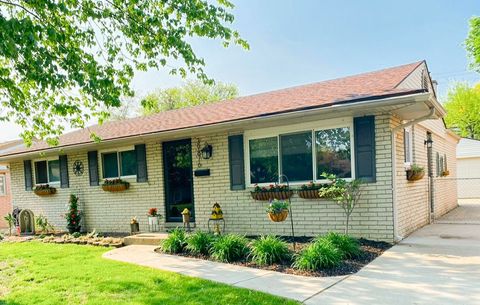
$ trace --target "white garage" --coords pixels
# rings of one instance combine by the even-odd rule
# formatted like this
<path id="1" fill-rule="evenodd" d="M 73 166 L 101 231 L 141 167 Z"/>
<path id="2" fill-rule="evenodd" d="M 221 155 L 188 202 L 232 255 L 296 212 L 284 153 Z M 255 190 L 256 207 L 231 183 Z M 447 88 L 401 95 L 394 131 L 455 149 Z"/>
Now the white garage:
<path id="1" fill-rule="evenodd" d="M 457 147 L 457 159 L 458 197 L 459 199 L 474 198 L 480 198 L 480 141 L 466 138 L 462 138 Z"/>

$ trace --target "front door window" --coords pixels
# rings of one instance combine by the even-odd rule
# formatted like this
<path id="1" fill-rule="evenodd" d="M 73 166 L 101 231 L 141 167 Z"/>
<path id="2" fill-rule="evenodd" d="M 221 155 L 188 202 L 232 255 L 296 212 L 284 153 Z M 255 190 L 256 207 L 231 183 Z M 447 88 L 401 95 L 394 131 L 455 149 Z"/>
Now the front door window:
<path id="1" fill-rule="evenodd" d="M 191 212 L 192 218 L 194 222 L 193 183 L 192 170 L 191 139 L 183 140 L 167 142 L 163 142 L 164 169 L 165 185 L 166 219 L 169 222 L 182 222 L 182 217 L 181 213 L 186 207 Z"/>

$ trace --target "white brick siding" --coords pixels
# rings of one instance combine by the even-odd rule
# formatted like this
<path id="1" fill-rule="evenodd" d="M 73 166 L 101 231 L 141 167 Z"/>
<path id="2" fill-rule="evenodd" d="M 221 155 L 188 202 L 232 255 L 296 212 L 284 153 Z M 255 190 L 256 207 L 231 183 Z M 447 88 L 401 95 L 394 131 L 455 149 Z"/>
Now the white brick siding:
<path id="1" fill-rule="evenodd" d="M 66 209 L 70 192 L 77 193 L 80 197 L 80 203 L 85 214 L 86 230 L 96 229 L 103 232 L 129 232 L 130 217 L 139 217 L 141 230 L 146 231 L 146 213 L 149 207 L 157 207 L 162 215 L 165 215 L 162 150 L 160 140 L 146 142 L 148 174 L 148 183 L 138 183 L 131 180 L 131 188 L 125 192 L 117 193 L 104 192 L 100 186 L 89 186 L 87 150 L 68 155 L 70 184 L 70 188 L 58 190 L 57 194 L 49 197 L 38 197 L 30 191 L 25 191 L 23 165 L 21 161 L 11 163 L 13 204 L 22 208 L 30 208 L 36 215 L 43 214 L 56 226 L 61 229 L 65 228 L 65 221 L 62 216 Z M 208 160 L 202 160 L 202 167 L 210 169 L 212 175 L 205 177 L 194 177 L 194 191 L 196 227 L 206 231 L 212 205 L 217 202 L 221 205 L 224 212 L 227 231 L 252 235 L 271 233 L 290 236 L 290 221 L 279 223 L 273 223 L 268 220 L 265 210 L 267 203 L 250 199 L 250 189 L 239 191 L 230 191 L 228 152 L 228 132 L 204 135 L 200 137 L 201 143 L 207 142 L 213 146 L 213 157 Z M 377 182 L 364 185 L 361 202 L 352 215 L 350 232 L 354 235 L 372 239 L 393 241 L 393 216 L 391 144 L 391 128 L 398 123 L 388 114 L 380 114 L 375 117 L 376 127 L 376 158 Z M 311 236 L 332 230 L 341 231 L 345 228 L 343 211 L 332 202 L 315 200 L 304 200 L 295 195 L 292 199 L 294 225 L 297 236 Z M 401 184 L 398 188 L 400 226 L 405 234 L 424 224 L 427 206 L 426 179 L 412 185 L 406 182 L 403 167 L 403 141 L 399 132 L 397 136 L 397 158 L 401 162 L 397 162 L 397 180 Z M 83 161 L 85 172 L 81 177 L 74 176 L 72 165 L 75 160 Z M 192 142 L 193 168 L 197 168 L 196 151 L 196 138 Z M 423 137 L 419 136 L 416 146 L 416 152 L 420 154 L 423 148 Z M 424 157 L 417 155 L 419 162 L 425 165 Z M 454 168 L 453 158 L 449 162 L 450 171 Z"/>

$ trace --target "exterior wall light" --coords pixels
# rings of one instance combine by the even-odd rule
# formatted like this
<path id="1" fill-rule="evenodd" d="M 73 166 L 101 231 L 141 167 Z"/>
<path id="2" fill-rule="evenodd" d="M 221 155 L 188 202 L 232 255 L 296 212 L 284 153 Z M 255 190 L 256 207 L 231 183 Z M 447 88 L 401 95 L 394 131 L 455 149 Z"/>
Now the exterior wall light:
<path id="1" fill-rule="evenodd" d="M 424 141 L 424 145 L 428 146 L 426 147 L 428 148 L 432 148 L 433 144 L 433 140 L 430 138 L 428 138 L 428 139 Z"/>
<path id="2" fill-rule="evenodd" d="M 212 157 L 213 149 L 212 145 L 205 143 L 205 145 L 201 150 L 201 154 L 203 159 L 210 159 Z"/>

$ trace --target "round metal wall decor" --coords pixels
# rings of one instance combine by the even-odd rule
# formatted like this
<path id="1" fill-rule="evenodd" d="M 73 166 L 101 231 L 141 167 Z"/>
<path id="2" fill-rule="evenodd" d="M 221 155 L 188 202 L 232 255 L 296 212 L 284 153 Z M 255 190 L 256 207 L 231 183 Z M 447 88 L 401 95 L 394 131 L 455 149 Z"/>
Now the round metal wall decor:
<path id="1" fill-rule="evenodd" d="M 82 162 L 83 161 L 77 160 L 73 163 L 73 171 L 76 176 L 80 176 L 83 175 L 84 170 L 84 166 Z"/>

